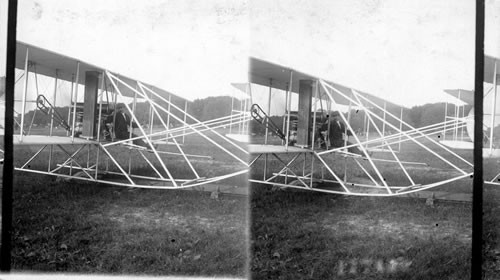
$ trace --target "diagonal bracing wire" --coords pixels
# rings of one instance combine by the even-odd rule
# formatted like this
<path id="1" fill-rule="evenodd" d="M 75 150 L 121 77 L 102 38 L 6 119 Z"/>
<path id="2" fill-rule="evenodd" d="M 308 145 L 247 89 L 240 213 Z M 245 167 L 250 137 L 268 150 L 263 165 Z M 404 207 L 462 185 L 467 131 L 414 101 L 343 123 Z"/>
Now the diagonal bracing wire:
<path id="1" fill-rule="evenodd" d="M 407 133 L 403 131 L 400 131 L 404 136 L 409 138 L 412 141 L 437 157 L 446 163 L 460 172 L 465 175 L 467 173 L 429 148 L 423 144 L 411 137 L 407 135 Z M 418 133 L 422 135 L 433 142 L 441 147 L 444 147 L 445 150 L 449 152 L 453 155 L 462 160 L 468 164 L 471 165 L 470 163 L 461 157 L 451 151 L 442 145 L 443 144 L 438 143 L 424 134 L 420 132 Z M 322 86 L 326 88 L 327 86 L 348 100 L 353 100 L 344 94 L 330 85 L 322 81 L 321 82 Z M 378 109 L 383 110 L 382 108 L 370 100 L 363 96 L 358 94 L 356 91 L 352 91 L 357 95 L 370 103 L 378 108 Z M 367 111 L 368 113 L 382 121 L 383 121 L 379 116 L 370 111 Z M 395 130 L 399 131 L 399 129 L 390 123 L 386 123 Z M 399 119 L 389 112 L 388 111 L 388 115 L 396 119 Z M 409 125 L 401 120 L 403 123 L 412 129 L 415 129 Z"/>
<path id="2" fill-rule="evenodd" d="M 394 158 L 398 163 L 400 167 L 404 173 L 407 177 L 411 184 L 411 185 L 415 185 L 415 183 L 399 159 L 394 152 L 392 148 L 388 143 L 387 141 L 383 141 L 386 143 L 387 147 L 390 151 Z M 369 114 L 367 115 L 370 121 L 379 134 L 379 135 L 383 137 L 383 135 L 382 133 Z M 366 110 L 366 108 L 364 107 L 359 99 L 355 93 L 354 96 L 361 106 L 363 110 Z"/>
<path id="3" fill-rule="evenodd" d="M 155 154 L 155 156 L 160 163 L 163 169 L 176 188 L 177 184 L 174 179 L 172 175 L 159 155 L 150 140 L 149 137 L 145 137 L 147 143 Z M 123 95 L 115 82 L 111 77 L 116 78 L 108 71 L 106 71 L 106 74 L 110 80 L 114 88 L 117 92 L 119 95 L 123 97 Z M 134 122 L 139 123 L 139 122 L 134 114 L 131 114 L 131 118 Z M 146 136 L 147 135 L 141 126 L 138 126 L 139 130 L 141 131 L 142 135 Z M 125 106 L 129 112 L 133 112 L 132 111 L 126 103 Z M 132 88 L 137 94 L 139 92 Z"/>
<path id="4" fill-rule="evenodd" d="M 365 147 L 361 145 L 359 147 L 365 155 L 369 162 L 372 167 L 375 171 L 380 180 L 386 188 L 386 189 L 388 193 L 392 193 L 391 189 L 388 186 L 380 172 L 372 160 Z M 320 81 L 328 96 L 332 102 L 337 107 L 337 103 L 336 103 L 334 98 L 333 97 L 321 81 Z M 346 120 L 344 115 L 340 113 L 340 116 L 350 131 L 354 131 L 347 120 Z M 358 146 L 361 142 L 355 133 L 353 133 L 353 136 L 358 144 Z M 350 102 L 352 102 L 351 98 L 350 100 L 349 98 Z"/>

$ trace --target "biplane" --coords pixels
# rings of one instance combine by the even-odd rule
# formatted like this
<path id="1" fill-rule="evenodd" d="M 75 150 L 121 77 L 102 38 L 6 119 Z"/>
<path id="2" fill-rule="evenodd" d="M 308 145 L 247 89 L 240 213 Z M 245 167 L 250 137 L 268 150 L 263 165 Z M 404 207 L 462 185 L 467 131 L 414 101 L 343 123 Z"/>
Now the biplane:
<path id="1" fill-rule="evenodd" d="M 247 93 L 248 89 L 248 83 L 234 83 L 230 84 L 238 91 L 231 95 L 231 115 L 229 126 L 229 132 L 225 135 L 228 137 L 242 143 L 248 143 L 249 139 L 248 137 L 249 135 L 248 129 L 250 116 L 249 113 L 250 98 Z M 235 123 L 233 123 L 233 116 L 235 116 Z M 243 118 L 243 121 L 240 119 Z"/>
<path id="2" fill-rule="evenodd" d="M 497 58 L 485 54 L 485 63 L 484 82 L 486 83 L 483 101 L 483 110 L 484 114 L 483 123 L 484 139 L 482 139 L 484 148 L 483 151 L 483 157 L 487 158 L 492 157 L 500 157 L 499 140 L 498 136 L 495 136 L 495 129 L 500 123 L 500 113 L 496 113 L 500 107 L 500 100 L 497 99 L 497 89 L 498 79 L 493 78 L 497 73 L 500 66 Z M 474 92 L 470 90 L 460 89 L 446 89 L 445 92 L 450 95 L 463 102 L 462 106 L 455 106 L 454 111 L 452 116 L 447 116 L 450 114 L 445 106 L 445 120 L 450 119 L 455 121 L 455 127 L 452 138 L 441 142 L 451 147 L 466 149 L 472 149 L 474 138 L 473 130 L 474 118 Z M 470 107 L 466 113 L 466 107 Z M 497 128 L 496 132 L 499 132 Z"/>
<path id="3" fill-rule="evenodd" d="M 252 105 L 251 112 L 255 125 L 265 125 L 264 139 L 253 137 L 249 146 L 251 175 L 249 181 L 256 183 L 338 194 L 365 196 L 395 196 L 426 190 L 472 176 L 473 165 L 462 155 L 439 142 L 436 136 L 443 132 L 440 124 L 432 125 L 418 129 L 403 120 L 403 107 L 373 95 L 299 71 L 257 58 L 250 58 L 250 67 L 249 80 L 250 84 L 269 88 L 269 101 L 266 108 L 257 104 Z M 321 144 L 319 140 L 320 130 L 326 114 L 334 115 L 337 111 L 344 130 L 342 145 Z M 276 123 L 276 119 L 271 116 L 271 90 L 279 91 L 285 98 L 285 104 L 283 119 L 283 124 Z M 363 131 L 361 134 L 359 122 L 357 127 L 351 123 L 355 117 L 362 120 Z M 451 132 L 454 128 L 454 120 L 449 120 L 445 130 Z M 400 148 L 402 144 L 411 147 L 411 157 Z M 292 97 L 296 105 L 296 117 L 292 119 Z M 415 154 L 419 160 L 415 162 Z"/>
<path id="4" fill-rule="evenodd" d="M 489 55 L 485 55 L 484 62 L 484 79 L 485 87 L 483 97 L 483 158 L 500 158 L 500 101 L 497 95 L 497 89 L 499 81 L 500 69 L 500 62 L 498 58 Z M 454 126 L 452 138 L 441 142 L 446 145 L 458 149 L 465 149 L 472 150 L 474 139 L 474 92 L 462 89 L 447 89 L 445 92 L 463 102 L 464 106 L 455 107 L 454 116 L 450 118 L 445 110 L 445 117 L 454 121 Z M 500 178 L 499 173 L 490 180 L 485 180 L 486 183 L 499 185 L 498 178 Z M 471 107 L 466 115 L 465 111 L 466 104 Z"/>
<path id="5" fill-rule="evenodd" d="M 188 99 L 154 86 L 86 62 L 18 41 L 16 53 L 16 91 L 15 108 L 18 108 L 17 123 L 13 140 L 16 148 L 14 155 L 15 170 L 108 184 L 142 188 L 177 189 L 197 187 L 237 176 L 244 176 L 248 169 L 246 147 L 224 135 L 228 126 L 236 127 L 247 122 L 244 113 L 231 114 L 217 119 L 201 122 L 188 112 Z M 120 138 L 106 120 L 116 119 L 118 107 L 123 107 L 129 121 L 126 139 Z M 51 120 L 47 127 L 33 127 L 35 114 L 46 116 Z M 42 77 L 46 82 L 45 92 L 41 83 Z"/>

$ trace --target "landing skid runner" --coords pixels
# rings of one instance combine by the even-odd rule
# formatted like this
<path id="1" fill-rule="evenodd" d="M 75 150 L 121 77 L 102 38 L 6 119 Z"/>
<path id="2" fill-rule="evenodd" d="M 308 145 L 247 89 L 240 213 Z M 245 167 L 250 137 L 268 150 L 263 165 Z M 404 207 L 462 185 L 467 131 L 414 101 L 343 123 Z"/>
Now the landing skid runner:
<path id="1" fill-rule="evenodd" d="M 160 172 L 161 169 L 155 166 L 151 158 L 154 152 L 161 154 L 161 151 L 153 151 L 138 147 L 128 146 L 118 147 L 115 149 L 106 148 L 102 143 L 94 143 L 90 144 L 72 144 L 44 145 L 31 157 L 20 166 L 15 169 L 20 171 L 41 174 L 51 175 L 67 179 L 74 179 L 99 183 L 132 187 L 152 189 L 183 189 L 213 183 L 236 176 L 242 175 L 246 173 L 246 169 L 226 174 L 210 177 L 199 176 L 198 178 L 191 179 L 187 177 L 184 179 L 171 179 Z M 127 168 L 122 162 L 122 160 L 118 160 L 116 155 L 123 152 L 123 148 L 130 154 L 130 158 L 137 162 L 142 159 L 147 165 L 142 166 L 142 171 L 146 174 L 150 172 L 144 170 L 151 169 L 156 176 L 134 174 L 132 168 Z M 58 163 L 51 163 L 50 158 L 46 170 L 32 168 L 31 166 L 34 161 L 43 161 L 49 147 L 53 149 L 51 152 L 53 158 L 57 153 L 66 155 L 66 159 Z M 93 159 L 88 159 L 88 156 L 94 157 L 100 153 L 99 168 Z M 206 162 L 213 162 L 213 159 L 205 156 L 197 155 L 189 155 L 188 158 L 202 157 L 208 160 Z M 168 159 L 173 160 L 170 154 Z M 178 157 L 183 155 L 177 154 Z"/>
<path id="2" fill-rule="evenodd" d="M 381 184 L 375 180 L 376 175 L 368 173 L 362 162 L 368 160 L 358 157 L 344 156 L 336 157 L 339 161 L 333 161 L 343 165 L 342 158 L 349 158 L 365 172 L 364 176 L 358 176 L 351 180 L 343 178 L 348 176 L 349 170 L 339 171 L 333 169 L 335 164 L 326 163 L 323 157 L 314 151 L 304 149 L 305 152 L 280 154 L 276 153 L 268 153 L 256 154 L 250 165 L 252 169 L 261 169 L 262 163 L 258 160 L 263 160 L 265 155 L 270 155 L 273 157 L 267 159 L 267 166 L 272 165 L 280 170 L 269 175 L 264 175 L 262 179 L 254 178 L 249 179 L 250 182 L 275 186 L 285 189 L 290 188 L 314 191 L 328 193 L 361 196 L 395 196 L 408 194 L 429 189 L 459 180 L 471 177 L 473 173 L 461 174 L 451 178 L 427 184 L 401 185 L 389 185 L 383 180 Z M 364 179 L 369 177 L 370 181 Z"/>

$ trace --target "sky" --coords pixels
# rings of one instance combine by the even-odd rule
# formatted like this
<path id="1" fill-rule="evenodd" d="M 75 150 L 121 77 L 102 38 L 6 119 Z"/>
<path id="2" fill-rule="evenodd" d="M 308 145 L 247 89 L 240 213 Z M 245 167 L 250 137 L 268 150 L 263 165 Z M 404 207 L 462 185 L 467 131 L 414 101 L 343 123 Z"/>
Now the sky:
<path id="1" fill-rule="evenodd" d="M 485 46 L 484 53 L 499 58 L 500 58 L 500 0 L 486 0 L 485 3 Z"/>
<path id="2" fill-rule="evenodd" d="M 229 83 L 236 82 L 243 82 L 247 80 L 248 34 L 248 6 L 246 1 L 217 0 L 207 1 L 199 0 L 151 1 L 117 0 L 100 1 L 96 0 L 74 1 L 52 0 L 20 0 L 18 10 L 18 40 L 60 53 L 154 85 L 191 100 L 211 95 L 228 95 L 235 90 Z"/>
<path id="3" fill-rule="evenodd" d="M 475 2 L 467 0 L 335 0 L 275 0 L 246 0 L 242 1 L 220 0 L 152 0 L 148 1 L 118 0 L 99 1 L 19 0 L 18 40 L 61 53 L 155 85 L 192 100 L 212 95 L 229 95 L 236 90 L 229 84 L 247 80 L 247 59 L 249 55 L 280 64 L 385 98 L 393 102 L 409 107 L 422 104 L 450 100 L 442 90 L 448 88 L 473 89 L 474 79 Z M 486 0 L 486 30 L 485 53 L 500 56 L 500 39 L 493 30 L 499 30 L 500 0 Z M 257 90 L 252 93 L 263 101 L 268 91 L 263 90 L 260 98 Z M 7 1 L 1 0 L 0 11 Z"/>
<path id="4" fill-rule="evenodd" d="M 442 89 L 451 88 L 472 89 L 474 84 L 475 1 L 465 0 L 426 0 L 412 1 L 390 0 L 366 0 L 320 1 L 292 0 L 280 0 L 276 1 L 254 0 L 251 6 L 251 26 L 252 34 L 251 55 L 299 70 L 338 83 L 382 97 L 397 104 L 410 106 L 442 101 L 447 98 Z"/>
<path id="5" fill-rule="evenodd" d="M 1 77 L 5 76 L 6 70 L 6 55 L 7 25 L 7 1 L 3 0 L 0 0 L 0 77 Z"/>

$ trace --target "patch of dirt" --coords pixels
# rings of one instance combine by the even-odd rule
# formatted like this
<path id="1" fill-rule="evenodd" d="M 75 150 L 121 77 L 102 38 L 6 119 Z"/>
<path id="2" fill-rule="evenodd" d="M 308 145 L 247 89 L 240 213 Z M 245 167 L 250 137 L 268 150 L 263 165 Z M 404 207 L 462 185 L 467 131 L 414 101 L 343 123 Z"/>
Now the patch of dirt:
<path id="1" fill-rule="evenodd" d="M 324 228 L 335 231 L 348 230 L 351 232 L 358 232 L 361 234 L 387 235 L 401 239 L 412 237 L 426 239 L 431 237 L 436 239 L 453 238 L 457 238 L 460 242 L 470 244 L 471 240 L 472 232 L 468 230 L 464 232 L 452 224 L 446 221 L 437 221 L 431 224 L 418 224 L 411 222 L 396 222 L 383 219 L 372 220 L 361 216 L 347 216 L 335 217 L 331 216 L 324 219 L 322 222 Z"/>
<path id="2" fill-rule="evenodd" d="M 195 215 L 176 215 L 166 212 L 154 212 L 144 208 L 131 208 L 127 209 L 110 209 L 106 214 L 93 215 L 97 218 L 104 218 L 116 223 L 123 228 L 128 228 L 133 226 L 148 227 L 154 226 L 159 227 L 186 228 L 193 227 L 202 228 L 207 230 L 211 230 L 219 228 L 225 231 L 235 230 L 246 226 L 244 221 L 240 221 L 235 218 L 230 216 L 224 217 L 218 217 L 211 219 Z"/>

